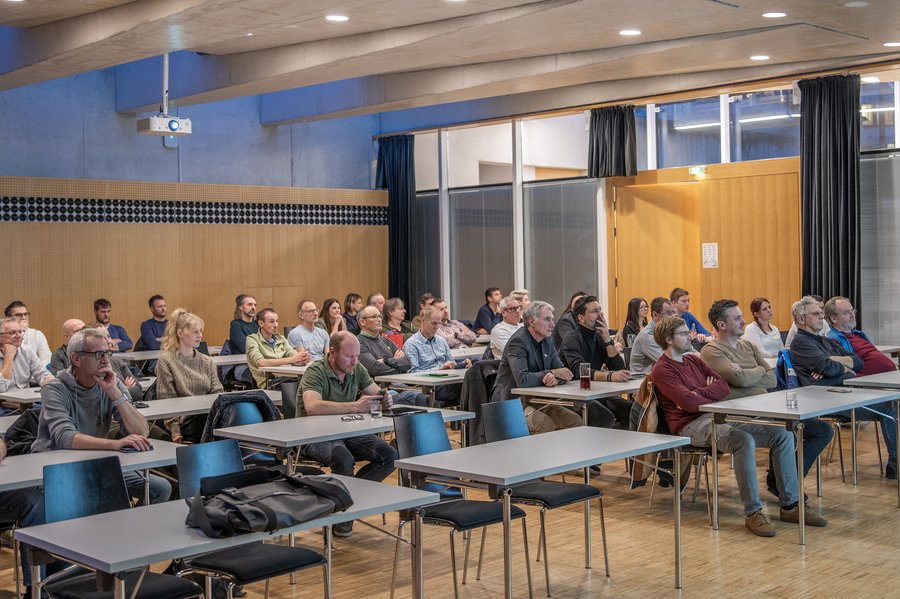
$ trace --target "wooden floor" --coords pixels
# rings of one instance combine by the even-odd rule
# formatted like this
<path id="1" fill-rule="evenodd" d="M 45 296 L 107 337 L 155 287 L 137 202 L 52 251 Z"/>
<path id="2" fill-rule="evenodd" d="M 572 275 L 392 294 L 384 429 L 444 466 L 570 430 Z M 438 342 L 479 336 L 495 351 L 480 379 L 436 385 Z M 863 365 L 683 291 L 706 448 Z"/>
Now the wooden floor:
<path id="1" fill-rule="evenodd" d="M 596 507 L 594 514 L 593 570 L 583 568 L 583 513 L 580 506 L 549 512 L 552 592 L 555 598 L 613 597 L 620 598 L 780 597 L 857 598 L 900 597 L 900 522 L 896 486 L 879 475 L 872 423 L 866 425 L 861 434 L 859 486 L 849 483 L 849 434 L 845 431 L 848 483 L 841 483 L 839 461 L 823 466 L 824 496 L 816 499 L 813 472 L 807 479 L 812 506 L 830 520 L 825 529 L 807 528 L 807 547 L 798 546 L 798 526 L 779 522 L 777 501 L 763 489 L 763 500 L 778 533 L 773 539 L 759 538 L 745 530 L 736 487 L 727 458 L 720 460 L 720 532 L 710 529 L 702 489 L 697 502 L 691 503 L 692 485 L 685 493 L 683 512 L 683 590 L 674 589 L 672 498 L 670 489 L 658 489 L 652 515 L 647 514 L 648 487 L 629 491 L 623 461 L 607 464 L 593 482 L 604 490 L 612 577 L 605 577 Z M 336 539 L 334 555 L 334 597 L 338 599 L 388 598 L 394 545 L 393 539 L 358 523 L 351 539 Z M 467 599 L 500 597 L 503 589 L 501 530 L 492 527 L 488 533 L 482 580 L 474 580 L 478 535 L 472 542 L 472 561 L 467 585 L 461 587 L 460 596 Z M 425 555 L 427 597 L 453 598 L 447 530 L 426 526 Z M 289 585 L 286 577 L 272 583 L 271 598 L 322 597 L 321 569 L 298 574 L 297 585 Z M 535 597 L 545 597 L 543 564 L 534 562 L 539 520 L 534 510 L 528 520 Z M 519 526 L 513 532 L 515 597 L 528 597 Z M 11 551 L 4 549 L 0 555 L 0 598 L 14 597 Z M 402 552 L 397 598 L 410 598 L 408 552 Z M 319 547 L 321 535 L 305 534 L 299 541 Z M 250 598 L 263 597 L 263 583 L 247 588 Z M 388 528 L 396 530 L 396 514 L 388 514 Z M 760 475 L 764 475 L 763 452 L 759 452 Z M 462 550 L 458 550 L 461 580 Z M 369 521 L 381 525 L 380 517 Z"/>

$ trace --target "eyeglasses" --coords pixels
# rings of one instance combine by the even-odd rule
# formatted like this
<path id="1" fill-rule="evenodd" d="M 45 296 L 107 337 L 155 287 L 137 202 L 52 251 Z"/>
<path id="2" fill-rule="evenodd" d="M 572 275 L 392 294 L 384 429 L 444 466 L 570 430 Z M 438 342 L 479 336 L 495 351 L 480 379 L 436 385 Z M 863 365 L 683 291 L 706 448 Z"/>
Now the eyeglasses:
<path id="1" fill-rule="evenodd" d="M 318 308 L 312 308 L 314 309 L 302 310 L 302 313 L 317 313 L 319 312 Z"/>
<path id="2" fill-rule="evenodd" d="M 523 307 L 519 306 L 514 306 L 516 307 L 507 307 L 506 310 L 509 311 L 514 312 L 521 311 Z"/>
<path id="3" fill-rule="evenodd" d="M 364 320 L 369 319 L 383 320 L 383 316 L 381 315 L 373 315 L 371 316 L 363 317 L 360 319 Z"/>
<path id="4" fill-rule="evenodd" d="M 24 336 L 25 332 L 20 330 L 16 331 L 11 331 L 0 333 L 0 335 L 13 336 Z"/>
<path id="5" fill-rule="evenodd" d="M 30 317 L 30 312 L 25 312 L 23 313 L 11 314 L 12 319 L 13 318 L 20 319 L 24 319 Z"/>
<path id="6" fill-rule="evenodd" d="M 113 355 L 114 352 L 110 350 L 100 350 L 96 351 L 82 351 L 76 352 L 81 355 L 94 357 L 98 361 L 102 360 L 104 357 L 109 358 Z"/>
<path id="7" fill-rule="evenodd" d="M 364 416 L 361 414 L 353 414 L 349 415 L 341 416 L 341 421 L 347 422 L 356 421 L 360 421 L 364 420 Z"/>

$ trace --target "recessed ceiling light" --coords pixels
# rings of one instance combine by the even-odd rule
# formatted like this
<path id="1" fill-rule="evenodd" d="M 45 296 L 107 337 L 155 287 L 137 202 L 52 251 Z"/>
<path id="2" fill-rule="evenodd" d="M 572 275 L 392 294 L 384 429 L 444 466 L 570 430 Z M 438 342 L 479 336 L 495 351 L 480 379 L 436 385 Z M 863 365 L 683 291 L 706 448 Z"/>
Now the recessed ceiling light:
<path id="1" fill-rule="evenodd" d="M 786 13 L 782 12 L 776 12 L 772 11 L 774 12 L 767 12 L 762 14 L 761 16 L 765 18 L 782 18 L 786 16 Z"/>
<path id="2" fill-rule="evenodd" d="M 768 60 L 771 58 L 767 55 L 755 55 L 750 57 L 751 60 L 758 61 L 763 61 Z"/>
<path id="3" fill-rule="evenodd" d="M 864 7 L 869 6 L 869 2 L 861 0 L 853 0 L 855 1 L 846 2 L 843 6 L 850 8 L 860 8 Z"/>
<path id="4" fill-rule="evenodd" d="M 636 29 L 624 29 L 619 32 L 620 35 L 625 36 L 636 36 L 641 35 L 641 31 Z"/>
<path id="5" fill-rule="evenodd" d="M 885 47 L 900 47 L 900 42 L 887 42 L 882 44 Z"/>
<path id="6" fill-rule="evenodd" d="M 328 15 L 327 17 L 326 15 L 326 20 L 334 22 L 344 22 L 349 20 L 348 16 L 342 15 Z"/>
<path id="7" fill-rule="evenodd" d="M 880 78 L 876 76 L 866 76 L 861 78 L 862 83 L 876 83 L 880 82 Z"/>

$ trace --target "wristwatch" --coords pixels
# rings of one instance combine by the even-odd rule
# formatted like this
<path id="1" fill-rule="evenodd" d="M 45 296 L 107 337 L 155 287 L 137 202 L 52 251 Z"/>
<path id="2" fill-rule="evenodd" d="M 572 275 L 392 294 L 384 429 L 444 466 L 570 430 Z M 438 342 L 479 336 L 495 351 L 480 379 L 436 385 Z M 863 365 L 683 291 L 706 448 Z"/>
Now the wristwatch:
<path id="1" fill-rule="evenodd" d="M 113 405 L 112 403 L 113 408 L 117 408 L 124 403 L 130 401 L 130 399 L 127 393 L 123 393 L 121 397 L 113 402 Z"/>
<path id="2" fill-rule="evenodd" d="M 605 343 L 605 346 L 608 347 L 614 345 L 614 341 L 611 339 Z"/>

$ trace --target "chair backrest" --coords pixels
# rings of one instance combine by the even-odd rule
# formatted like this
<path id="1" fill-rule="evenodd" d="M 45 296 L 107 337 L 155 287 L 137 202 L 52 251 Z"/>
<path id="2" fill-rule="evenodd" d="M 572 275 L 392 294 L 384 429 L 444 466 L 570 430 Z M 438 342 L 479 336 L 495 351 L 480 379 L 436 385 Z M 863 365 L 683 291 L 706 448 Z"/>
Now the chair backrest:
<path id="1" fill-rule="evenodd" d="M 197 349 L 198 352 L 208 356 L 209 354 L 209 350 L 208 345 L 205 341 L 201 341 Z"/>
<path id="2" fill-rule="evenodd" d="M 49 523 L 125 509 L 131 507 L 129 495 L 124 480 L 118 456 L 111 456 L 95 459 L 44 466 L 43 471 L 45 521 Z"/>
<path id="3" fill-rule="evenodd" d="M 502 401 L 483 404 L 481 407 L 485 438 L 488 443 L 509 439 L 528 436 L 529 432 L 521 401 L 516 399 Z"/>
<path id="4" fill-rule="evenodd" d="M 281 382 L 280 387 L 282 402 L 281 409 L 282 413 L 286 419 L 295 418 L 297 409 L 297 396 L 299 388 L 299 380 L 294 379 Z"/>
<path id="5" fill-rule="evenodd" d="M 236 353 L 234 347 L 231 342 L 230 338 L 226 338 L 222 345 L 222 348 L 219 355 L 230 355 Z"/>
<path id="6" fill-rule="evenodd" d="M 791 374 L 793 367 L 788 349 L 781 349 L 778 353 L 775 370 L 777 386 L 777 390 L 796 388 L 801 386 L 800 380 L 795 373 Z"/>
<path id="7" fill-rule="evenodd" d="M 441 413 L 437 411 L 430 412 L 419 412 L 394 418 L 394 424 L 399 456 L 403 458 L 435 453 L 452 449 L 450 443 Z"/>
<path id="8" fill-rule="evenodd" d="M 631 347 L 625 347 L 623 350 L 624 355 L 624 359 L 626 366 L 626 368 L 630 368 L 630 361 L 632 349 Z"/>
<path id="9" fill-rule="evenodd" d="M 180 446 L 176 449 L 176 460 L 178 472 L 179 494 L 182 499 L 193 497 L 200 488 L 200 482 L 202 478 L 236 472 L 243 469 L 243 463 L 238 442 L 235 438 L 205 443 Z"/>
<path id="10" fill-rule="evenodd" d="M 233 416 L 231 426 L 237 426 L 251 424 L 261 423 L 265 421 L 262 414 L 259 409 L 254 403 L 248 402 L 238 402 L 233 405 Z"/>

